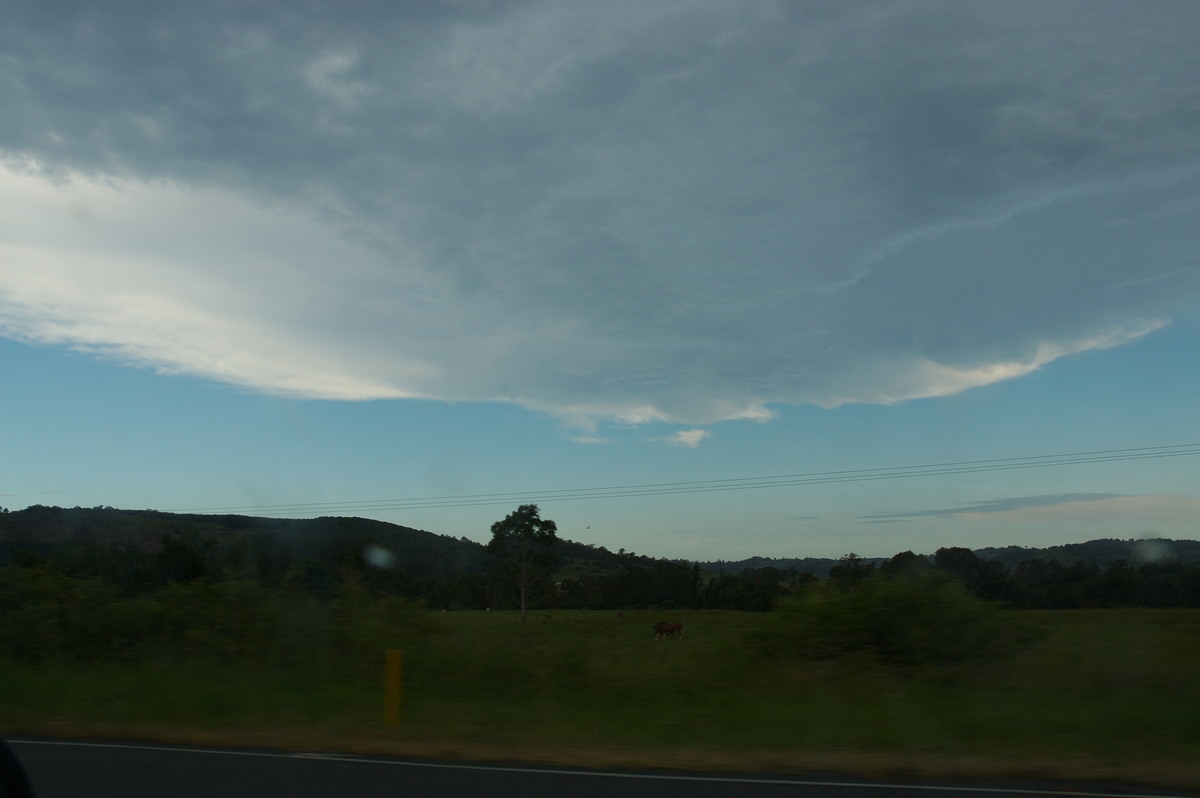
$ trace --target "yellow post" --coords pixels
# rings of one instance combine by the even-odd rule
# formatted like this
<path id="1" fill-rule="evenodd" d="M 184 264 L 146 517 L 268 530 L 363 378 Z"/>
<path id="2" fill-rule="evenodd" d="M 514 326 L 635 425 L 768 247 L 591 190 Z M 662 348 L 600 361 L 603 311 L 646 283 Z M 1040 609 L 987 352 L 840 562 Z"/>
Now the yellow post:
<path id="1" fill-rule="evenodd" d="M 385 720 L 388 725 L 397 725 L 400 717 L 400 708 L 402 688 L 402 674 L 403 652 L 398 649 L 390 649 L 386 650 L 384 681 L 384 700 Z"/>

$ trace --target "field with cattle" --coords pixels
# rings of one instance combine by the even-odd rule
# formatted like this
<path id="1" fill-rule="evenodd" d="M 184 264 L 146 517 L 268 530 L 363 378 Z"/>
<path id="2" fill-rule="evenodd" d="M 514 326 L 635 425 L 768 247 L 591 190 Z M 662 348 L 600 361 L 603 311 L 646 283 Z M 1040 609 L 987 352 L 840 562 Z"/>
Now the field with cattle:
<path id="1" fill-rule="evenodd" d="M 65 650 L 39 658 L 0 656 L 0 734 L 78 736 L 446 757 L 496 758 L 561 763 L 784 771 L 818 770 L 869 773 L 1048 776 L 1112 779 L 1200 788 L 1200 610 L 1011 611 L 939 605 L 933 615 L 910 595 L 894 595 L 867 608 L 819 600 L 764 613 L 721 611 L 534 611 L 523 626 L 514 612 L 434 612 L 397 601 L 319 604 L 296 597 L 291 603 L 235 585 L 177 597 L 189 613 L 208 602 L 212 624 L 182 621 L 167 643 L 124 638 L 120 648 L 72 654 Z M 398 723 L 386 722 L 384 708 L 384 651 L 404 650 Z M 109 623 L 108 637 L 130 633 L 111 618 L 111 607 L 91 624 Z M 655 632 L 661 621 L 684 626 L 668 636 Z M 122 607 L 133 617 L 150 607 Z"/>

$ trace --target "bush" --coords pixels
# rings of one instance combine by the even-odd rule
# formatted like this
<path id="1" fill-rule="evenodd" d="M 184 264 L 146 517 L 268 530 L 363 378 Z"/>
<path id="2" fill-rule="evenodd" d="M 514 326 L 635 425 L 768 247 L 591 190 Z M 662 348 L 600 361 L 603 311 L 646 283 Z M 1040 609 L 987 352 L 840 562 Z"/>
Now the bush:
<path id="1" fill-rule="evenodd" d="M 956 581 L 944 574 L 933 572 L 923 575 L 893 579 L 871 578 L 859 582 L 849 591 L 827 582 L 807 592 L 800 600 L 781 606 L 774 630 L 759 643 L 771 653 L 783 653 L 800 658 L 827 659 L 853 655 L 864 656 L 888 665 L 948 664 L 997 655 L 1010 647 L 1014 637 L 995 606 L 969 596 Z"/>
<path id="2" fill-rule="evenodd" d="M 399 597 L 374 597 L 355 584 L 344 585 L 338 598 L 325 602 L 308 595 L 271 590 L 252 580 L 172 582 L 153 595 L 137 598 L 121 597 L 113 586 L 97 579 L 71 578 L 46 565 L 26 568 L 0 567 L 0 658 L 27 662 L 153 659 L 218 664 L 236 662 L 264 667 L 375 678 L 383 649 L 422 643 L 431 631 L 418 607 Z"/>

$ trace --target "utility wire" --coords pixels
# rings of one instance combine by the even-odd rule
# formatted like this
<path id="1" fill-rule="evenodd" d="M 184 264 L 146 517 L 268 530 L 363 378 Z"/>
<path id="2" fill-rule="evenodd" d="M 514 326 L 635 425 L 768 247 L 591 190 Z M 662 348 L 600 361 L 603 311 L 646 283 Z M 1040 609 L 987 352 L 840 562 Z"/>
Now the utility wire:
<path id="1" fill-rule="evenodd" d="M 386 510 L 408 510 L 537 503 L 720 492 L 927 477 L 1099 463 L 1169 458 L 1200 455 L 1200 442 L 1165 446 L 1142 447 L 1020 457 L 962 461 L 878 468 L 856 469 L 729 479 L 652 483 L 541 491 L 474 494 L 355 501 L 192 508 L 176 511 L 215 513 L 251 512 L 269 515 L 302 515 L 347 513 Z"/>

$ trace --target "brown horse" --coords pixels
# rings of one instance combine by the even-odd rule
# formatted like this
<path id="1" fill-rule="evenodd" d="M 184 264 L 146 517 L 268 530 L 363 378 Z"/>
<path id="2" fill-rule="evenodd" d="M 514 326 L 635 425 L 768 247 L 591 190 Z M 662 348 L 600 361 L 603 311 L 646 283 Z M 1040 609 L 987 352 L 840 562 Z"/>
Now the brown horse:
<path id="1" fill-rule="evenodd" d="M 682 623 L 670 623 L 665 621 L 661 621 L 654 625 L 654 630 L 656 639 L 672 638 L 676 636 L 682 636 L 684 627 Z"/>

